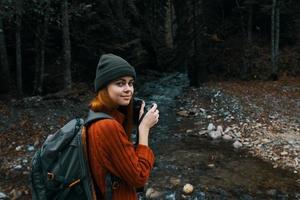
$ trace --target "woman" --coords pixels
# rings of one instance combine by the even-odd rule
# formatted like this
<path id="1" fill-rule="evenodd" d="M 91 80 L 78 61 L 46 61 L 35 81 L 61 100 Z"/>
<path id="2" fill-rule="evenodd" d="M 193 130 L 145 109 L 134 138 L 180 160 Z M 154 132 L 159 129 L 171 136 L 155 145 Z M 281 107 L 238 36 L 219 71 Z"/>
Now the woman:
<path id="1" fill-rule="evenodd" d="M 90 109 L 96 112 L 105 112 L 114 118 L 112 119 L 105 119 L 95 122 L 88 127 L 88 148 L 89 162 L 97 193 L 97 199 L 104 199 L 105 193 L 107 189 L 106 182 L 106 175 L 109 173 L 119 178 L 119 183 L 113 188 L 112 199 L 132 200 L 137 199 L 136 188 L 143 187 L 149 176 L 154 163 L 154 155 L 148 144 L 149 130 L 158 122 L 159 114 L 156 103 L 145 115 L 138 128 L 139 138 L 138 145 L 135 147 L 130 140 L 130 135 L 132 131 L 133 121 L 133 108 L 134 82 L 136 78 L 136 74 L 134 68 L 126 61 L 120 57 L 112 54 L 106 54 L 101 57 L 97 67 L 95 82 L 95 90 L 97 94 L 90 104 Z M 140 112 L 140 116 L 143 115 L 145 103 L 143 102 Z"/>

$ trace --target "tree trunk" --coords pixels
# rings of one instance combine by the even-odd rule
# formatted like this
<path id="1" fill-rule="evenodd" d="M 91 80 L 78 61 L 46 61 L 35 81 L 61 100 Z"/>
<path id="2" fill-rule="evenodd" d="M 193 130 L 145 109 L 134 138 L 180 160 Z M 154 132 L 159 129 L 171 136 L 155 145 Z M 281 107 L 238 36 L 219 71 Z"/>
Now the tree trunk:
<path id="1" fill-rule="evenodd" d="M 10 89 L 10 82 L 11 80 L 9 67 L 7 53 L 5 38 L 5 36 L 2 21 L 2 17 L 1 19 L 2 14 L 0 12 L 0 60 L 1 65 L 0 68 L 0 91 L 1 93 L 8 92 Z"/>
<path id="2" fill-rule="evenodd" d="M 251 4 L 249 5 L 249 9 L 248 24 L 248 44 L 251 45 L 252 41 L 252 34 L 253 18 L 253 5 Z"/>
<path id="3" fill-rule="evenodd" d="M 72 85 L 71 68 L 71 46 L 70 42 L 69 23 L 69 17 L 68 6 L 68 2 L 67 0 L 63 0 L 62 3 L 62 26 L 63 32 L 62 30 L 63 45 L 64 65 L 64 88 L 66 89 L 70 89 Z"/>
<path id="4" fill-rule="evenodd" d="M 41 33 L 40 23 L 38 23 L 37 26 L 37 28 L 35 36 L 35 69 L 34 88 L 34 92 L 35 94 L 39 94 L 41 92 L 37 91 L 39 90 L 39 78 L 40 72 L 41 60 L 41 56 L 40 51 L 41 53 L 40 31 Z"/>
<path id="5" fill-rule="evenodd" d="M 49 6 L 50 2 L 49 0 L 45 6 L 44 13 L 43 28 L 42 32 L 39 24 L 36 39 L 36 67 L 35 80 L 34 91 L 39 94 L 43 93 L 44 74 L 45 64 L 45 45 L 47 38 L 48 32 L 49 12 Z"/>
<path id="6" fill-rule="evenodd" d="M 300 13 L 298 12 L 294 17 L 295 30 L 296 34 L 296 45 L 297 59 L 296 69 L 300 69 Z M 296 75 L 298 71 L 294 70 L 292 72 L 293 75 Z M 300 8 L 300 4 L 298 7 L 298 11 Z M 298 72 L 300 75 L 299 71 Z"/>
<path id="7" fill-rule="evenodd" d="M 271 54 L 272 68 L 272 72 L 271 76 L 274 77 L 276 76 L 277 78 L 278 68 L 279 50 L 279 44 L 280 26 L 280 13 L 279 0 L 273 0 L 272 8 L 271 23 Z"/>
<path id="8" fill-rule="evenodd" d="M 22 84 L 22 64 L 21 45 L 21 34 L 22 18 L 23 0 L 20 0 L 16 1 L 16 65 L 17 83 L 17 91 L 19 96 L 21 96 L 23 95 Z"/>
<path id="9" fill-rule="evenodd" d="M 173 34 L 172 25 L 173 21 L 172 10 L 173 5 L 172 4 L 172 0 L 167 0 L 167 8 L 166 12 L 165 27 L 165 33 L 166 47 L 172 49 L 173 49 Z"/>
<path id="10" fill-rule="evenodd" d="M 236 4 L 238 9 L 239 9 L 241 20 L 241 28 L 243 33 L 242 46 L 243 56 L 243 60 L 242 58 L 243 63 L 241 66 L 240 71 L 241 79 L 247 79 L 248 75 L 249 77 L 248 73 L 250 66 L 251 59 L 249 59 L 250 55 L 249 34 L 250 33 L 246 31 L 245 20 L 239 0 L 236 0 Z M 248 30 L 249 32 L 249 19 L 248 21 Z M 251 20 L 250 22 L 252 23 Z"/>
<path id="11" fill-rule="evenodd" d="M 276 21 L 275 28 L 275 64 L 276 62 L 275 68 L 273 72 L 273 73 L 277 74 L 278 73 L 278 69 L 279 53 L 279 45 L 280 37 L 279 39 L 280 35 L 280 0 L 277 0 L 276 11 L 276 16 L 275 23 Z"/>

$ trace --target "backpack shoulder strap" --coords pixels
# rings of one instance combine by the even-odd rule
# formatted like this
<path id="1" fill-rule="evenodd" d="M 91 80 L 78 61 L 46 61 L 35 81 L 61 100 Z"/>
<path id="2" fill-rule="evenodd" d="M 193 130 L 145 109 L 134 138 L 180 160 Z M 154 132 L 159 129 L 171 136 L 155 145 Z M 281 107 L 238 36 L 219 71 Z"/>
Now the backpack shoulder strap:
<path id="1" fill-rule="evenodd" d="M 121 180 L 109 172 L 108 171 L 105 177 L 105 181 L 106 191 L 104 195 L 105 200 L 110 200 L 112 199 L 113 187 L 117 179 L 118 179 L 119 182 Z M 88 116 L 85 121 L 84 125 L 87 126 L 92 123 L 98 120 L 103 119 L 113 119 L 113 117 L 103 112 L 95 112 L 91 110 L 89 110 Z M 118 181 L 117 184 L 119 183 Z M 86 138 L 86 135 L 85 136 Z"/>
<path id="2" fill-rule="evenodd" d="M 84 125 L 86 126 L 100 119 L 113 119 L 113 117 L 103 112 L 95 112 L 91 110 L 89 110 L 88 116 L 85 121 Z"/>

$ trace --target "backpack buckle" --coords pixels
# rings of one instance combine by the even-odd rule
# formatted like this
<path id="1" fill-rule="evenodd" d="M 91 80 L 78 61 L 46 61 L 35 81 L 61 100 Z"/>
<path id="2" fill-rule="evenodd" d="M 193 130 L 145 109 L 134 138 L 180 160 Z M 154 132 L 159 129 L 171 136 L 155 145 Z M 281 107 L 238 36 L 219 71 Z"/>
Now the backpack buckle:
<path id="1" fill-rule="evenodd" d="M 53 180 L 54 178 L 54 173 L 48 172 L 47 175 L 47 179 L 49 180 Z"/>
<path id="2" fill-rule="evenodd" d="M 118 188 L 119 186 L 119 182 L 117 181 L 113 181 L 112 184 L 112 189 L 114 190 Z"/>

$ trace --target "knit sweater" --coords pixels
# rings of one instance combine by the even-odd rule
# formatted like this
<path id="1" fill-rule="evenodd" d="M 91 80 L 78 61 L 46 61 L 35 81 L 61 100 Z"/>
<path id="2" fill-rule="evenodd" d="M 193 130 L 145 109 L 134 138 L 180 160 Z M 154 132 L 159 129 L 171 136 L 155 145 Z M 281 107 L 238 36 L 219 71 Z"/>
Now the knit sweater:
<path id="1" fill-rule="evenodd" d="M 115 119 L 106 119 L 100 120 L 92 124 L 88 129 L 88 147 L 89 161 L 91 172 L 95 182 L 95 185 L 104 195 L 105 191 L 105 176 L 107 171 L 122 179 L 118 188 L 113 190 L 113 200 L 133 200 L 138 199 L 134 188 L 142 187 L 147 181 L 150 175 L 150 172 L 153 167 L 154 161 L 154 155 L 151 149 L 147 146 L 143 145 L 139 145 L 135 148 L 133 144 L 129 140 L 122 125 L 124 119 L 124 115 L 116 110 L 112 113 L 108 113 Z M 96 197 L 100 199 L 104 197 Z"/>

